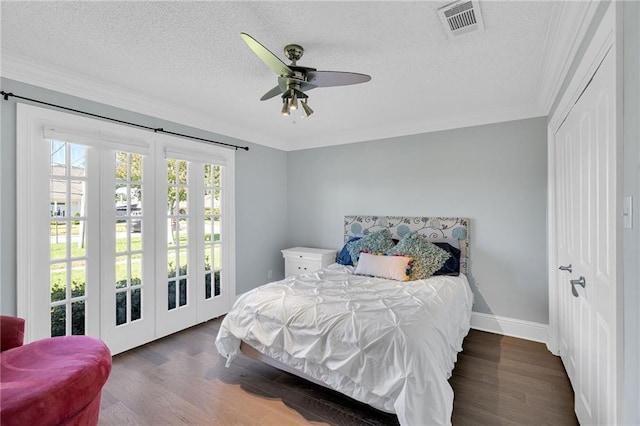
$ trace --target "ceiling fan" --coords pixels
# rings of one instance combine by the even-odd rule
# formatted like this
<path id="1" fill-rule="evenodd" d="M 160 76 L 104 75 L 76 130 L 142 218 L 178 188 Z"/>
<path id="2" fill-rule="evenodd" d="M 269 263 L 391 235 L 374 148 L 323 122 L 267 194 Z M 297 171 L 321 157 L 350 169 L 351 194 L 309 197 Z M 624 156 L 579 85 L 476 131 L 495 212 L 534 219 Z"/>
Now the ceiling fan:
<path id="1" fill-rule="evenodd" d="M 291 111 L 298 109 L 298 100 L 300 100 L 304 111 L 308 118 L 314 111 L 307 105 L 308 96 L 305 92 L 318 87 L 325 87 L 349 85 L 367 82 L 372 78 L 368 75 L 357 73 L 334 71 L 318 71 L 314 68 L 299 66 L 296 62 L 303 56 L 304 50 L 302 46 L 295 44 L 289 44 L 284 47 L 285 56 L 292 62 L 289 66 L 251 36 L 245 33 L 241 33 L 241 37 L 257 56 L 272 70 L 278 75 L 278 85 L 263 95 L 260 100 L 267 100 L 281 94 L 283 104 L 281 113 L 286 116 L 290 115 Z"/>

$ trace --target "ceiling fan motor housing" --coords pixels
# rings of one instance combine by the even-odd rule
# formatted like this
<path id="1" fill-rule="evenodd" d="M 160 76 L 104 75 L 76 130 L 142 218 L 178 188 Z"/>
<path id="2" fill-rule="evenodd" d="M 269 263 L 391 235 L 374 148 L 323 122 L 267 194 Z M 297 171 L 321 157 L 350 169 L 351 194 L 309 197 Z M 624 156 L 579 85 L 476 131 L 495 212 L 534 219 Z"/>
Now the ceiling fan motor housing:
<path id="1" fill-rule="evenodd" d="M 295 44 L 287 44 L 284 49 L 284 53 L 287 58 L 292 61 L 292 65 L 296 65 L 296 62 L 303 56 L 304 50 L 302 46 Z"/>

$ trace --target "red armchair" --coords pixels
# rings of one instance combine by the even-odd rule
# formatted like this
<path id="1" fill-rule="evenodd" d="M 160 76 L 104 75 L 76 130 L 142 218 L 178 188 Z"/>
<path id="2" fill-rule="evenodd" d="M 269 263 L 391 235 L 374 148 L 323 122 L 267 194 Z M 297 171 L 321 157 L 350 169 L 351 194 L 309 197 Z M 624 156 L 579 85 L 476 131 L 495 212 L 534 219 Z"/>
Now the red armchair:
<path id="1" fill-rule="evenodd" d="M 45 338 L 23 346 L 24 320 L 14 317 L 0 316 L 0 422 L 1 426 L 20 425 L 97 425 L 100 407 L 101 391 L 110 373 L 112 364 L 110 351 L 102 341 L 88 336 L 72 336 Z"/>

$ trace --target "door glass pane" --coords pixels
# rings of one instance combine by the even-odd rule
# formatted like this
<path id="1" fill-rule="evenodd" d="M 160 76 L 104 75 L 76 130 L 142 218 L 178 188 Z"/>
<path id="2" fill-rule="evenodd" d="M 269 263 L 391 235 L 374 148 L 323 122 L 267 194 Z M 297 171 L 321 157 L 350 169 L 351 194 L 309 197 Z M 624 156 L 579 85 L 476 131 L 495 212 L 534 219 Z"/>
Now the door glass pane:
<path id="1" fill-rule="evenodd" d="M 78 258 L 82 258 L 86 257 L 86 249 L 87 235 L 86 233 L 87 229 L 86 225 L 87 221 L 83 219 L 79 221 L 75 219 L 71 221 L 71 231 L 70 235 L 71 249 L 71 257 Z"/>
<path id="2" fill-rule="evenodd" d="M 81 300 L 72 303 L 72 335 L 85 335 L 85 300 Z"/>
<path id="3" fill-rule="evenodd" d="M 214 186 L 216 187 L 220 187 L 222 186 L 221 181 L 222 183 L 222 176 L 221 174 L 222 166 L 213 166 L 213 172 Z"/>
<path id="4" fill-rule="evenodd" d="M 115 245 L 114 250 L 117 255 L 115 259 L 116 283 L 116 325 L 120 326 L 141 319 L 142 298 L 144 282 L 143 270 L 144 254 L 142 227 L 143 215 L 144 172 L 143 167 L 143 155 L 121 151 L 115 151 L 115 185 L 114 189 L 115 201 Z"/>
<path id="5" fill-rule="evenodd" d="M 179 284 L 179 306 L 183 306 L 187 304 L 187 279 L 182 278 L 184 279 L 180 279 Z"/>
<path id="6" fill-rule="evenodd" d="M 183 277 L 187 276 L 188 272 L 188 267 L 187 262 L 188 256 L 188 252 L 186 248 L 182 248 L 183 246 L 180 247 L 179 260 L 178 262 L 179 266 L 179 270 L 178 275 L 179 277 Z"/>
<path id="7" fill-rule="evenodd" d="M 221 241 L 221 216 L 217 215 L 213 217 L 213 236 L 212 241 L 216 242 Z"/>
<path id="8" fill-rule="evenodd" d="M 86 284 L 86 260 L 76 260 L 72 262 L 71 284 L 71 294 L 72 298 L 76 298 L 80 297 L 85 296 Z"/>
<path id="9" fill-rule="evenodd" d="M 66 154 L 67 144 L 62 141 L 51 140 L 50 145 L 50 175 L 55 176 L 65 176 L 67 173 L 66 162 L 67 164 L 67 158 Z"/>
<path id="10" fill-rule="evenodd" d="M 190 248 L 188 236 L 190 221 L 188 202 L 189 190 L 189 162 L 168 158 L 167 163 L 168 188 L 167 197 L 167 224 L 168 228 L 167 257 L 168 296 L 167 307 L 171 310 L 188 304 L 188 287 L 189 283 L 188 264 L 188 255 Z"/>
<path id="11" fill-rule="evenodd" d="M 205 299 L 210 299 L 212 296 L 212 286 L 211 279 L 212 275 L 211 272 L 207 272 L 206 274 L 205 272 Z"/>
<path id="12" fill-rule="evenodd" d="M 215 296 L 219 296 L 221 293 L 221 286 L 220 277 L 221 271 L 216 271 L 214 274 L 214 294 Z"/>
<path id="13" fill-rule="evenodd" d="M 50 226 L 50 260 L 62 260 L 68 258 L 67 247 L 67 223 L 63 220 L 59 220 L 55 217 L 53 217 Z"/>
<path id="14" fill-rule="evenodd" d="M 221 207 L 220 202 L 222 193 L 221 182 L 221 177 L 222 167 L 209 164 L 204 166 L 204 209 L 203 213 L 204 217 L 204 267 L 205 273 L 204 277 L 205 299 L 220 295 L 221 246 L 220 242 L 221 238 Z"/>
<path id="15" fill-rule="evenodd" d="M 176 281 L 174 280 L 169 280 L 168 283 L 168 309 L 171 310 L 176 308 Z"/>
<path id="16" fill-rule="evenodd" d="M 129 272 L 128 256 L 117 256 L 116 259 L 116 263 L 115 268 L 116 273 L 115 275 L 116 279 L 115 288 L 119 289 L 127 287 L 128 283 Z"/>
<path id="17" fill-rule="evenodd" d="M 66 305 L 61 305 L 51 306 L 51 337 L 64 336 L 66 335 Z"/>
<path id="18" fill-rule="evenodd" d="M 214 213 L 216 214 L 220 214 L 221 201 L 220 194 L 221 196 L 220 190 L 215 190 L 213 196 L 213 205 Z"/>
<path id="19" fill-rule="evenodd" d="M 56 263 L 50 265 L 50 280 L 51 298 L 51 302 L 61 301 L 66 299 L 67 277 L 67 272 L 68 268 L 66 263 Z"/>
<path id="20" fill-rule="evenodd" d="M 186 185 L 188 181 L 187 172 L 188 166 L 186 161 L 178 161 L 178 182 L 183 185 Z"/>
<path id="21" fill-rule="evenodd" d="M 135 253 L 131 255 L 131 262 L 130 285 L 133 286 L 140 286 L 142 283 L 142 260 L 143 258 L 142 253 Z"/>
<path id="22" fill-rule="evenodd" d="M 118 326 L 127 323 L 127 293 L 128 292 L 125 291 L 116 293 L 116 325 Z"/>
<path id="23" fill-rule="evenodd" d="M 91 219 L 86 216 L 85 209 L 87 194 L 86 146 L 62 141 L 50 141 L 49 195 L 50 235 L 49 242 L 50 278 L 49 287 L 51 295 L 51 336 L 58 336 L 85 333 L 86 266 L 87 262 L 86 237 L 86 225 Z"/>
<path id="24" fill-rule="evenodd" d="M 135 321 L 141 318 L 142 308 L 142 298 L 141 296 L 142 292 L 142 288 L 136 288 L 131 290 L 131 321 Z"/>

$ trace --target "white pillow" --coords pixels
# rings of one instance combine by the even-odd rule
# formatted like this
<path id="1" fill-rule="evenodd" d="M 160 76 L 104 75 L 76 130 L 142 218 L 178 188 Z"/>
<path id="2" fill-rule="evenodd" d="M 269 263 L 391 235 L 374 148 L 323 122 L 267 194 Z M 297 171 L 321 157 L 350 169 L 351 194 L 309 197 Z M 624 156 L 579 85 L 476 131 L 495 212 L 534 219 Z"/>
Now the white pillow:
<path id="1" fill-rule="evenodd" d="M 354 273 L 358 275 L 364 275 L 384 278 L 401 281 L 409 281 L 409 271 L 412 258 L 407 256 L 393 255 L 394 256 L 376 255 L 369 253 L 361 252 L 357 266 Z"/>

